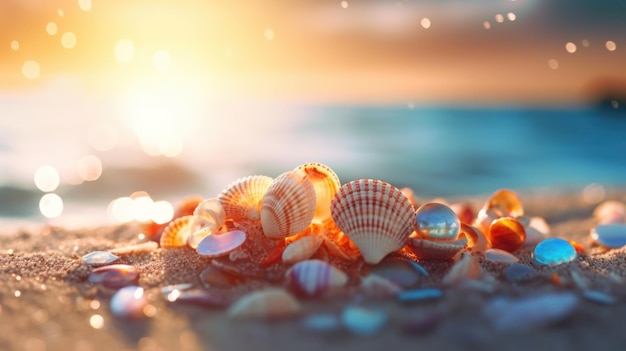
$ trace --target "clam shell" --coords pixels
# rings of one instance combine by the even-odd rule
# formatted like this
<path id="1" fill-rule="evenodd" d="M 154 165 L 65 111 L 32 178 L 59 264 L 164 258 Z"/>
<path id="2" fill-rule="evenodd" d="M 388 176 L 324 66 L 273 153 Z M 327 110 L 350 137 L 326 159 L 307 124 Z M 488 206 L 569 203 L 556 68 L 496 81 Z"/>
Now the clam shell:
<path id="1" fill-rule="evenodd" d="M 165 248 L 175 248 L 182 247 L 186 246 L 188 237 L 191 235 L 191 229 L 193 225 L 193 216 L 187 215 L 176 219 L 169 224 L 164 229 L 160 239 L 160 247 Z"/>
<path id="2" fill-rule="evenodd" d="M 300 308 L 300 304 L 293 296 L 283 289 L 277 288 L 272 288 L 250 293 L 241 297 L 230 306 L 227 311 L 227 316 L 231 318 L 271 318 L 291 316 L 299 312 Z"/>
<path id="3" fill-rule="evenodd" d="M 332 202 L 331 207 L 332 217 L 336 224 L 354 243 L 358 247 L 367 263 L 375 264 L 381 261 L 386 255 L 403 247 L 408 237 L 413 231 L 413 224 L 415 211 L 408 198 L 398 189 L 383 181 L 370 179 L 354 180 L 342 186 Z"/>
<path id="4" fill-rule="evenodd" d="M 254 175 L 238 179 L 226 187 L 220 194 L 218 198 L 224 209 L 226 218 L 235 220 L 246 219 L 254 221 L 260 220 L 260 216 L 259 212 L 262 199 L 273 180 L 270 176 Z"/>
<path id="5" fill-rule="evenodd" d="M 305 173 L 308 178 L 313 184 L 316 195 L 316 209 L 314 219 L 323 222 L 331 217 L 330 206 L 332 200 L 341 186 L 340 180 L 334 171 L 329 167 L 320 163 L 306 163 L 296 168 L 295 170 Z"/>
<path id="6" fill-rule="evenodd" d="M 224 233 L 207 235 L 198 245 L 196 251 L 201 255 L 211 258 L 223 256 L 235 250 L 245 242 L 246 238 L 246 233 L 238 230 L 235 230 Z"/>
<path id="7" fill-rule="evenodd" d="M 287 283 L 288 287 L 298 295 L 306 297 L 316 297 L 328 294 L 333 290 L 346 284 L 348 280 L 348 276 L 344 272 L 333 266 L 323 261 L 314 259 L 300 262 L 291 267 L 286 273 Z"/>
<path id="8" fill-rule="evenodd" d="M 407 245 L 415 254 L 419 259 L 436 260 L 450 260 L 461 250 L 466 246 L 467 242 L 466 238 L 459 239 L 455 241 L 449 241 L 445 242 L 425 240 L 416 237 L 412 237 L 407 240 Z"/>
<path id="9" fill-rule="evenodd" d="M 324 241 L 322 237 L 314 235 L 308 235 L 297 240 L 291 243 L 287 246 L 283 252 L 282 257 L 282 261 L 285 263 L 294 263 L 305 260 L 309 258 L 314 254 Z"/>
<path id="10" fill-rule="evenodd" d="M 306 175 L 305 173 L 297 171 L 289 171 L 282 174 L 273 181 L 263 197 L 260 212 L 262 228 L 266 237 L 271 238 L 282 238 L 290 236 L 306 230 L 312 220 L 316 210 L 316 194 L 313 184 Z"/>

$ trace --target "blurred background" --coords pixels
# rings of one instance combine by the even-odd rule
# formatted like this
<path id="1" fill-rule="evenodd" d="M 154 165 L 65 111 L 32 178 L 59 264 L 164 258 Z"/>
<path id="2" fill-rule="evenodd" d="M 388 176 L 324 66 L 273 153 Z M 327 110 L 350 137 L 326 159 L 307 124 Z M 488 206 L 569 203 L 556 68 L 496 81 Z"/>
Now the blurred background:
<path id="1" fill-rule="evenodd" d="M 358 178 L 379 178 L 400 187 L 411 187 L 419 197 L 480 195 L 505 187 L 524 192 L 551 189 L 586 192 L 599 198 L 610 187 L 626 187 L 626 2 L 618 0 L 591 1 L 577 0 L 401 0 L 263 0 L 2 0 L 0 8 L 0 221 L 84 225 L 151 219 L 165 221 L 178 201 L 190 193 L 212 198 L 236 178 L 252 174 L 277 175 L 309 161 L 323 162 L 335 170 L 343 183 Z"/>

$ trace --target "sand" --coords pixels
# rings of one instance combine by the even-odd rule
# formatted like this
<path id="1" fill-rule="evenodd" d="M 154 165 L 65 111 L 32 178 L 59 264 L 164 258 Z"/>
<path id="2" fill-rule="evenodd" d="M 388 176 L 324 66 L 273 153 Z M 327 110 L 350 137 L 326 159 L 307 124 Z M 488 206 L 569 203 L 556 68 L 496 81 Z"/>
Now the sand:
<path id="1" fill-rule="evenodd" d="M 521 193 L 527 215 L 544 217 L 551 227 L 551 235 L 586 244 L 586 251 L 572 263 L 539 269 L 528 281 L 512 283 L 505 280 L 501 271 L 506 265 L 481 260 L 483 268 L 493 279 L 491 284 L 444 287 L 444 295 L 441 299 L 403 304 L 392 298 L 376 298 L 365 296 L 352 288 L 331 297 L 302 301 L 303 309 L 298 316 L 276 320 L 231 320 L 226 315 L 224 309 L 169 302 L 161 294 L 161 287 L 171 284 L 189 283 L 202 287 L 198 275 L 211 262 L 188 249 L 160 249 L 123 255 L 120 263 L 135 265 L 140 271 L 139 285 L 144 287 L 150 302 L 149 317 L 133 320 L 116 317 L 110 312 L 109 303 L 115 290 L 92 284 L 86 279 L 93 268 L 82 263 L 80 257 L 94 250 L 108 250 L 140 243 L 141 225 L 128 225 L 72 230 L 45 226 L 33 231 L 0 232 L 0 350 L 86 350 L 319 350 L 332 349 L 355 350 L 407 349 L 424 350 L 456 350 L 460 349 L 503 350 L 541 349 L 552 350 L 623 349 L 626 339 L 623 327 L 626 321 L 626 248 L 607 250 L 590 246 L 589 232 L 596 224 L 591 214 L 597 204 L 585 202 L 578 192 Z M 565 319 L 529 330 L 498 331 L 483 313 L 484 307 L 500 295 L 515 298 L 538 296 L 545 293 L 571 291 L 580 297 L 575 308 Z M 357 304 L 385 311 L 390 316 L 385 326 L 377 333 L 367 336 L 355 335 L 344 329 L 326 333 L 305 329 L 300 322 L 304 316 L 322 312 L 337 314 L 348 304 Z M 442 287 L 441 280 L 452 262 L 422 262 L 431 274 L 419 286 Z M 572 271 L 584 280 L 588 289 L 603 292 L 616 298 L 616 303 L 604 304 L 582 297 L 583 287 L 572 276 Z M 606 198 L 626 202 L 626 189 L 607 190 Z M 518 252 L 522 262 L 530 262 L 530 248 Z M 470 199 L 477 207 L 485 200 L 484 196 Z"/>

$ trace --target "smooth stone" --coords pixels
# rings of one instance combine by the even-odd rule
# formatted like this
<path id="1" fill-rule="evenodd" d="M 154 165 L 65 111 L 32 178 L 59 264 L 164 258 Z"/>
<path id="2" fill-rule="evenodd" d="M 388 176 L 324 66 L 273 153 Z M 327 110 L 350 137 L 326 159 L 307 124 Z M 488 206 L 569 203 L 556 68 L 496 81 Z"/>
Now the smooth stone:
<path id="1" fill-rule="evenodd" d="M 549 238 L 536 245 L 533 251 L 533 262 L 542 265 L 552 266 L 573 261 L 577 256 L 576 250 L 574 248 L 568 241 L 558 238 Z"/>
<path id="2" fill-rule="evenodd" d="M 455 212 L 449 207 L 440 203 L 431 202 L 423 205 L 418 208 L 415 215 L 416 223 L 416 231 L 422 238 L 436 240 L 456 240 L 460 231 L 460 221 Z"/>
<path id="3" fill-rule="evenodd" d="M 599 244 L 605 247 L 612 248 L 620 248 L 626 245 L 626 224 L 606 224 L 604 225 L 599 225 L 592 229 L 591 236 L 592 239 Z"/>
<path id="4" fill-rule="evenodd" d="M 612 296 L 598 291 L 588 290 L 583 292 L 583 297 L 589 300 L 600 304 L 607 305 L 611 305 L 616 303 L 617 299 L 616 298 Z"/>
<path id="5" fill-rule="evenodd" d="M 429 300 L 438 299 L 443 296 L 443 290 L 436 288 L 423 288 L 401 292 L 397 297 L 400 302 L 415 302 Z"/>
<path id="6" fill-rule="evenodd" d="M 149 303 L 144 293 L 144 289 L 137 286 L 126 286 L 117 291 L 111 298 L 110 307 L 112 313 L 116 316 L 124 318 L 137 318 L 144 317 L 144 307 Z"/>
<path id="7" fill-rule="evenodd" d="M 510 265 L 504 269 L 504 274 L 507 281 L 512 282 L 519 282 L 527 280 L 535 274 L 535 269 L 527 265 L 518 263 L 515 263 Z"/>
<path id="8" fill-rule="evenodd" d="M 542 328 L 556 323 L 563 320 L 573 313 L 580 301 L 577 295 L 571 292 L 565 292 L 561 293 L 548 293 L 541 295 L 515 299 L 504 297 L 499 297 L 492 300 L 484 307 L 483 312 L 484 316 L 490 321 L 492 326 L 496 331 L 507 332 L 523 332 Z"/>
<path id="9" fill-rule="evenodd" d="M 341 320 L 342 324 L 351 332 L 356 335 L 365 336 L 373 335 L 380 331 L 384 327 L 388 320 L 388 314 L 383 310 L 373 309 L 357 306 L 348 306 L 342 311 Z"/>
<path id="10" fill-rule="evenodd" d="M 196 249 L 198 254 L 212 258 L 215 257 L 219 257 L 227 254 L 236 249 L 244 243 L 246 239 L 246 233 L 238 230 L 234 230 L 225 233 L 208 235 L 198 245 Z"/>
<path id="11" fill-rule="evenodd" d="M 130 285 L 135 284 L 139 277 L 139 272 L 137 268 L 133 266 L 122 264 L 117 264 L 113 265 L 105 266 L 94 269 L 89 276 L 89 281 L 96 284 L 100 284 L 106 287 L 116 289 Z"/>
<path id="12" fill-rule="evenodd" d="M 485 251 L 485 259 L 491 262 L 498 263 L 504 263 L 509 264 L 516 263 L 520 260 L 517 257 L 506 251 L 499 249 L 489 249 Z"/>
<path id="13" fill-rule="evenodd" d="M 384 278 L 403 288 L 410 288 L 416 286 L 424 275 L 423 272 L 426 271 L 422 266 L 416 263 L 414 264 L 411 261 L 394 258 L 387 258 L 378 264 L 372 267 L 370 273 Z M 417 268 L 415 265 L 417 265 L 423 269 Z"/>
<path id="14" fill-rule="evenodd" d="M 167 295 L 171 293 L 176 290 L 180 291 L 189 289 L 193 287 L 193 284 L 187 283 L 183 284 L 177 284 L 164 286 L 161 290 L 161 294 Z"/>
<path id="15" fill-rule="evenodd" d="M 338 316 L 328 313 L 321 313 L 307 316 L 301 319 L 300 324 L 304 329 L 320 333 L 330 333 L 338 331 L 341 327 L 341 322 Z"/>
<path id="16" fill-rule="evenodd" d="M 121 258 L 109 252 L 105 251 L 94 251 L 83 256 L 81 259 L 85 264 L 94 265 L 102 265 L 112 263 L 120 259 Z"/>

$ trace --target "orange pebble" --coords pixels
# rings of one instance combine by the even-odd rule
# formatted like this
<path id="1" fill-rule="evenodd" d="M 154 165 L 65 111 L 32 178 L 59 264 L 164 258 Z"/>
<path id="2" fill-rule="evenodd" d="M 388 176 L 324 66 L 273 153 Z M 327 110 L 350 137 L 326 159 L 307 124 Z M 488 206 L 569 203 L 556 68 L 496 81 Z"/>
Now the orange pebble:
<path id="1" fill-rule="evenodd" d="M 585 249 L 583 245 L 575 241 L 571 240 L 569 242 L 574 248 L 578 255 L 579 254 L 583 254 L 585 253 Z"/>
<path id="2" fill-rule="evenodd" d="M 487 235 L 491 243 L 493 248 L 501 249 L 510 252 L 514 252 L 522 246 L 526 237 L 526 233 L 523 225 L 517 220 L 511 217 L 502 217 L 493 221 L 490 226 Z"/>
<path id="3" fill-rule="evenodd" d="M 555 273 L 550 276 L 550 281 L 556 286 L 560 286 L 561 284 L 561 280 L 560 276 L 556 273 Z"/>

